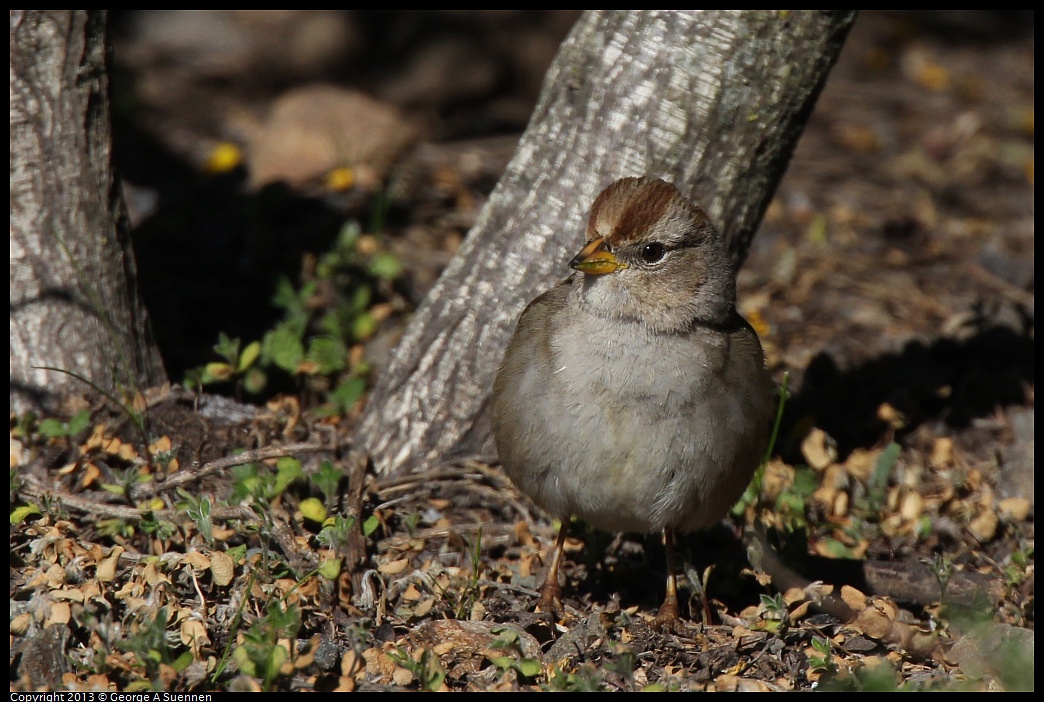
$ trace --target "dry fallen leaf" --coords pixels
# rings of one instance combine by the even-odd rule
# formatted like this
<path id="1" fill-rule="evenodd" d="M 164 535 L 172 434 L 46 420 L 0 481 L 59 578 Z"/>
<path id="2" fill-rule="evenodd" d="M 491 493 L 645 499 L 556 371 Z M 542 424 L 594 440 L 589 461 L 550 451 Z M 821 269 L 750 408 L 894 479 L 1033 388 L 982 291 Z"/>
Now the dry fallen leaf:
<path id="1" fill-rule="evenodd" d="M 863 610 L 866 606 L 867 600 L 866 595 L 855 588 L 848 585 L 843 585 L 840 594 L 843 601 L 850 608 L 858 612 Z"/>
<path id="2" fill-rule="evenodd" d="M 98 563 L 97 570 L 97 579 L 101 582 L 109 582 L 113 581 L 115 577 L 116 567 L 120 556 L 124 551 L 123 547 L 117 546 L 113 548 L 108 557 Z"/>
<path id="3" fill-rule="evenodd" d="M 378 566 L 378 571 L 385 575 L 398 575 L 405 571 L 409 565 L 409 558 L 405 558 L 383 563 Z"/>
<path id="4" fill-rule="evenodd" d="M 810 467 L 816 470 L 823 470 L 837 459 L 836 442 L 822 430 L 814 427 L 808 434 L 801 443 L 802 454 Z"/>
<path id="5" fill-rule="evenodd" d="M 232 559 L 227 553 L 220 551 L 212 551 L 210 557 L 211 565 L 210 565 L 212 577 L 216 586 L 223 587 L 231 583 L 234 576 L 235 567 Z"/>

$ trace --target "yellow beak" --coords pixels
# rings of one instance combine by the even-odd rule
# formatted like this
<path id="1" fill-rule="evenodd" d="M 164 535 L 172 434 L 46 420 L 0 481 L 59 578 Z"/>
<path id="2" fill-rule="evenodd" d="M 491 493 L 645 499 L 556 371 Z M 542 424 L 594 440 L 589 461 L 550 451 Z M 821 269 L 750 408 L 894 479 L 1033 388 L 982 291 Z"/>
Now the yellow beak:
<path id="1" fill-rule="evenodd" d="M 612 273 L 620 269 L 627 268 L 627 264 L 618 261 L 614 254 L 608 249 L 603 238 L 599 237 L 587 243 L 584 247 L 572 260 L 569 264 L 571 268 L 590 275 L 602 275 Z"/>

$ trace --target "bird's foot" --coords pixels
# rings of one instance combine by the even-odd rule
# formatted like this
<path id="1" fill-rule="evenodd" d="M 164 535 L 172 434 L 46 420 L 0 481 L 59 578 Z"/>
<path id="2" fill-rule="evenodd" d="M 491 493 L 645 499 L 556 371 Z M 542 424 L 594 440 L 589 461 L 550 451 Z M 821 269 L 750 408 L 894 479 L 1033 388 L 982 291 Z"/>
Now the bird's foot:
<path id="1" fill-rule="evenodd" d="M 668 595 L 661 606 L 655 619 L 653 620 L 652 627 L 657 630 L 675 630 L 680 621 L 680 614 L 678 601 L 676 596 Z"/>
<path id="2" fill-rule="evenodd" d="M 541 593 L 535 607 L 536 612 L 547 612 L 556 617 L 560 616 L 564 611 L 561 598 L 562 590 L 556 578 L 548 578 L 544 583 L 541 589 Z"/>

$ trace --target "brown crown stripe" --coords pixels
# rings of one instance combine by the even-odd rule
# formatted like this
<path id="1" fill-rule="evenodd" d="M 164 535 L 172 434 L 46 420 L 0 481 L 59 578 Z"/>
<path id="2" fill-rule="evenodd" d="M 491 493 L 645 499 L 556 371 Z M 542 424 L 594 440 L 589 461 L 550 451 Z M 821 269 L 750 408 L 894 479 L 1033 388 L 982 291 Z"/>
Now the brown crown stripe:
<path id="1" fill-rule="evenodd" d="M 598 197 L 592 208 L 587 235 L 588 240 L 604 234 L 611 249 L 638 239 L 651 223 L 659 221 L 674 204 L 685 205 L 677 189 L 669 183 L 656 179 L 628 178 L 613 183 Z M 606 223 L 616 220 L 616 226 L 610 231 L 604 231 Z M 614 211 L 606 210 L 607 204 Z"/>

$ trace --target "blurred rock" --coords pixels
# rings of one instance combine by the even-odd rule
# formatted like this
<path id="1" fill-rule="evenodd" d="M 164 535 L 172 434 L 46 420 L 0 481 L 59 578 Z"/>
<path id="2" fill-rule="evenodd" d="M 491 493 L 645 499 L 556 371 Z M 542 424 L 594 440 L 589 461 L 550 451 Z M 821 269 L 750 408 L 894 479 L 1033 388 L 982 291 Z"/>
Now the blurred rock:
<path id="1" fill-rule="evenodd" d="M 961 637 L 946 654 L 947 659 L 955 664 L 970 678 L 985 681 L 991 690 L 1000 691 L 1032 690 L 1033 672 L 1034 631 L 1004 624 L 986 624 Z"/>
<path id="2" fill-rule="evenodd" d="M 1011 409 L 1008 414 L 1015 440 L 1002 451 L 1002 459 L 1001 478 L 998 482 L 998 491 L 1001 497 L 1016 497 L 1028 499 L 1032 511 L 1034 499 L 1034 407 Z"/>
<path id="3" fill-rule="evenodd" d="M 358 31 L 349 12 L 332 10 L 149 10 L 136 13 L 131 30 L 134 41 L 125 47 L 134 53 L 131 60 L 187 66 L 200 75 L 232 77 L 247 72 L 275 77 L 305 76 L 344 63 L 350 49 L 358 45 Z"/>
<path id="4" fill-rule="evenodd" d="M 980 252 L 977 261 L 983 268 L 1005 281 L 1023 290 L 1032 290 L 1034 285 L 1034 262 L 1032 258 L 1024 255 L 1011 255 L 992 242 Z"/>
<path id="5" fill-rule="evenodd" d="M 248 136 L 248 165 L 251 185 L 257 188 L 280 180 L 298 188 L 318 183 L 336 168 L 349 168 L 357 185 L 367 190 L 375 190 L 399 158 L 418 141 L 421 132 L 417 125 L 406 118 L 393 106 L 356 91 L 325 84 L 315 84 L 289 90 L 276 100 L 262 125 Z"/>
<path id="6" fill-rule="evenodd" d="M 400 69 L 395 77 L 380 87 L 381 97 L 397 104 L 442 106 L 461 101 L 471 101 L 487 98 L 501 78 L 502 70 L 493 56 L 479 46 L 463 43 L 452 37 L 435 40 L 413 50 L 406 64 Z"/>

